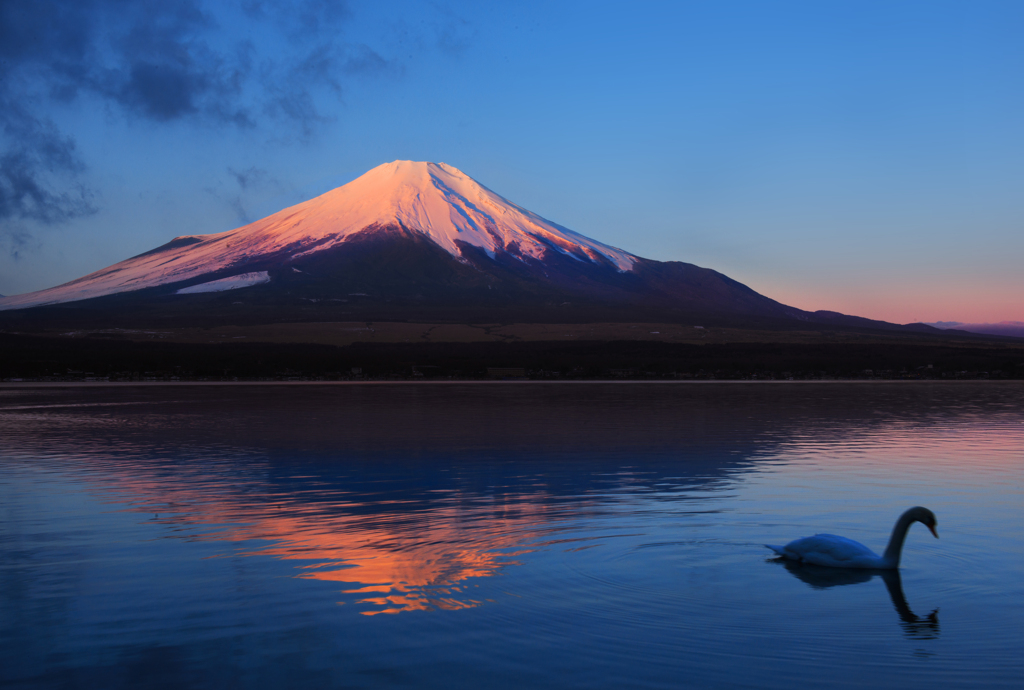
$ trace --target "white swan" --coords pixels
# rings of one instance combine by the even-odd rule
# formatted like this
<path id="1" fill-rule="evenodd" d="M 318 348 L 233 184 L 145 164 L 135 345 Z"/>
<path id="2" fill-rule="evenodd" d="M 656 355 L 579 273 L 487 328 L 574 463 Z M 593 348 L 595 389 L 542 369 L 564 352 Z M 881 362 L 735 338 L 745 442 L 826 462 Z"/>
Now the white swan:
<path id="1" fill-rule="evenodd" d="M 913 507 L 904 512 L 895 523 L 887 548 L 881 557 L 860 543 L 840 536 L 825 534 L 820 534 L 795 540 L 784 546 L 764 545 L 786 559 L 829 567 L 883 569 L 898 569 L 904 540 L 911 524 L 916 521 L 922 523 L 929 528 L 933 535 L 938 538 L 936 530 L 937 520 L 931 511 L 922 507 Z"/>

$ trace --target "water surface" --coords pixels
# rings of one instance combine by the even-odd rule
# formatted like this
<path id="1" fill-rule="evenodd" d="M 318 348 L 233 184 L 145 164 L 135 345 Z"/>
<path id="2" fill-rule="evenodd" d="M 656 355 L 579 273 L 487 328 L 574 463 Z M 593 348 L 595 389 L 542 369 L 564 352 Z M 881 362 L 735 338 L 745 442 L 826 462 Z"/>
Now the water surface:
<path id="1" fill-rule="evenodd" d="M 1024 621 L 1024 385 L 1017 383 L 917 383 L 183 386 L 0 389 L 0 685 L 13 688 L 535 687 L 789 688 L 802 683 L 835 687 L 1019 687 L 1024 671 L 1020 630 Z M 939 541 L 918 524 L 911 529 L 899 574 L 788 567 L 761 546 L 823 531 L 846 535 L 881 551 L 897 514 L 919 503 L 939 515 Z"/>

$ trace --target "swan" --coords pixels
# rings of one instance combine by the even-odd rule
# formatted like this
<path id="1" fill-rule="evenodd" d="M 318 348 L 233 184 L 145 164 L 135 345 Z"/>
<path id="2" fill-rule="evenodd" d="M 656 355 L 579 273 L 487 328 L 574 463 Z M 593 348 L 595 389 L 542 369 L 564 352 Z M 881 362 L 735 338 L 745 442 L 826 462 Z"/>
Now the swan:
<path id="1" fill-rule="evenodd" d="M 926 508 L 918 506 L 909 509 L 902 514 L 895 523 L 888 545 L 883 555 L 879 556 L 866 546 L 844 537 L 828 534 L 820 534 L 795 540 L 784 546 L 764 545 L 782 557 L 790 560 L 829 567 L 880 569 L 889 570 L 898 568 L 903 544 L 910 525 L 914 522 L 922 522 L 938 538 L 936 529 L 937 521 L 933 513 Z"/>

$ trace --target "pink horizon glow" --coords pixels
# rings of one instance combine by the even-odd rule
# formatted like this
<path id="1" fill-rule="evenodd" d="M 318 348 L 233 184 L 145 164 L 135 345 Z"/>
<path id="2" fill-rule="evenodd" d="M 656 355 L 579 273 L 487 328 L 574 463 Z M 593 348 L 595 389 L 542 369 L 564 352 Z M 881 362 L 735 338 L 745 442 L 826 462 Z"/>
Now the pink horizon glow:
<path id="1" fill-rule="evenodd" d="M 822 289 L 817 286 L 813 293 L 791 285 L 764 285 L 754 289 L 780 302 L 808 311 L 827 310 L 850 315 L 902 324 L 954 321 L 966 324 L 996 324 L 1006 322 L 1024 322 L 1024 299 L 1014 291 L 1003 290 L 998 286 L 981 286 L 969 288 L 954 284 L 878 285 L 853 290 L 847 285 Z"/>

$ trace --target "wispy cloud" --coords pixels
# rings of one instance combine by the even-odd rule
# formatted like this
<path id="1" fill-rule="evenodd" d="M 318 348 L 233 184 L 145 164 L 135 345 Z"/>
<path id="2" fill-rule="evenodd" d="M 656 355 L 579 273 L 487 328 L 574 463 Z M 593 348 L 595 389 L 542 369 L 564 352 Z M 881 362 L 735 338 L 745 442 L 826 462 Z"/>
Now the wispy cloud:
<path id="1" fill-rule="evenodd" d="M 7 226 L 0 233 L 0 251 L 4 254 L 11 260 L 15 262 L 20 261 L 24 252 L 29 249 L 37 249 L 40 242 L 29 233 L 17 227 Z"/>
<path id="2" fill-rule="evenodd" d="M 242 170 L 237 170 L 231 167 L 227 169 L 228 175 L 237 183 L 237 189 L 212 188 L 205 190 L 216 198 L 228 204 L 236 214 L 237 221 L 244 226 L 254 220 L 249 212 L 247 206 L 252 194 L 269 190 L 276 193 L 283 193 L 284 187 L 280 181 L 266 170 L 255 166 Z"/>

